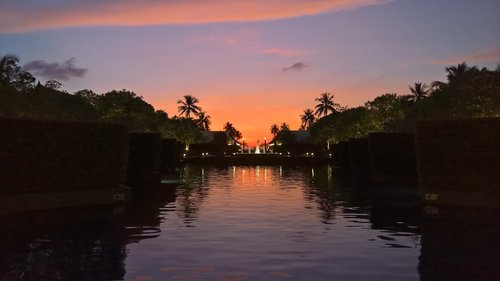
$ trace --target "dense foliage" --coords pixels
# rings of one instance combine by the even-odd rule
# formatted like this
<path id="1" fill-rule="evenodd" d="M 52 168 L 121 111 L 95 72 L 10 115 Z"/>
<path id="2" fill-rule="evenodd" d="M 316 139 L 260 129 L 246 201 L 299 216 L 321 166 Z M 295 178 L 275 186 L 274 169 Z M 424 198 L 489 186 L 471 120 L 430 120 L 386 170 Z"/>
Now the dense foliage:
<path id="1" fill-rule="evenodd" d="M 301 117 L 301 130 L 309 130 L 315 142 L 322 144 L 334 143 L 352 138 L 366 137 L 371 132 L 386 131 L 414 132 L 416 121 L 424 119 L 455 119 L 496 117 L 500 116 L 500 67 L 491 70 L 462 63 L 445 69 L 447 76 L 447 82 L 436 81 L 429 84 L 418 82 L 409 87 L 409 95 L 390 93 L 381 95 L 359 107 L 351 108 L 343 107 L 334 101 L 334 95 L 326 92 L 321 94 L 314 109 L 305 109 Z M 210 117 L 199 105 L 199 99 L 190 95 L 186 95 L 178 102 L 178 112 L 181 117 L 174 116 L 170 118 L 163 110 L 156 110 L 140 96 L 133 92 L 125 90 L 115 90 L 101 94 L 85 89 L 71 94 L 64 91 L 60 82 L 51 80 L 41 85 L 32 74 L 23 70 L 17 57 L 8 55 L 0 57 L 0 117 L 40 120 L 96 121 L 125 124 L 129 131 L 146 132 L 161 132 L 163 137 L 172 138 L 184 143 L 188 146 L 201 140 L 201 130 L 209 131 L 211 123 Z M 280 125 L 274 124 L 270 128 L 275 141 L 287 142 L 290 128 L 285 122 Z M 243 135 L 228 121 L 224 126 L 229 142 L 238 143 Z"/>
<path id="2" fill-rule="evenodd" d="M 493 70 L 485 68 L 480 69 L 474 66 L 470 67 L 465 62 L 455 66 L 446 67 L 447 82 L 434 81 L 430 86 L 419 82 L 409 87 L 410 95 L 384 94 L 371 101 L 366 102 L 364 106 L 353 108 L 341 108 L 319 119 L 312 125 L 310 131 L 316 143 L 334 143 L 353 138 L 366 137 L 370 132 L 387 131 L 414 132 L 416 121 L 426 119 L 460 119 L 494 117 L 500 117 L 500 66 Z M 323 94 L 319 101 L 318 106 L 322 105 Z M 325 112 L 318 112 L 318 117 L 322 116 Z"/>
<path id="3" fill-rule="evenodd" d="M 108 123 L 117 123 L 126 125 L 129 131 L 138 132 L 161 132 L 163 137 L 173 138 L 188 145 L 201 139 L 201 130 L 210 130 L 210 116 L 197 105 L 198 99 L 188 95 L 184 96 L 184 101 L 180 100 L 179 113 L 187 118 L 169 117 L 166 112 L 161 110 L 156 110 L 140 96 L 133 92 L 126 90 L 115 90 L 102 94 L 98 94 L 88 89 L 81 90 L 71 94 L 63 90 L 60 82 L 51 79 L 44 84 L 36 83 L 36 78 L 28 72 L 24 71 L 19 64 L 19 59 L 14 56 L 2 56 L 0 60 L 0 117 L 12 119 L 80 121 L 98 121 Z M 191 114 L 197 116 L 196 120 L 191 118 Z"/>
<path id="4" fill-rule="evenodd" d="M 0 118 L 0 159 L 9 160 L 0 166 L 0 193 L 12 193 L 46 191 L 63 191 L 117 188 L 122 184 L 126 174 L 128 149 L 128 137 L 127 130 L 124 125 L 90 122 L 75 122 L 24 120 L 19 119 L 9 120 Z"/>

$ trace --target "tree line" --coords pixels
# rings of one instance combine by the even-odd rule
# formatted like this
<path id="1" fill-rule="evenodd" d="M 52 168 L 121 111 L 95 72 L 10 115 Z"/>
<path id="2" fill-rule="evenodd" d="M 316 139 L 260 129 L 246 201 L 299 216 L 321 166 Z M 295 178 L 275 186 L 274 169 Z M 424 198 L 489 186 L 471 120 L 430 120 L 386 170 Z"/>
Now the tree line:
<path id="1" fill-rule="evenodd" d="M 11 55 L 0 56 L 0 117 L 7 118 L 17 118 L 43 120 L 92 121 L 111 122 L 125 124 L 130 131 L 159 132 L 166 138 L 174 138 L 186 144 L 195 143 L 202 139 L 202 131 L 210 131 L 211 122 L 211 116 L 204 111 L 199 105 L 199 100 L 194 96 L 186 95 L 177 101 L 178 107 L 178 114 L 171 117 L 164 110 L 157 110 L 140 96 L 129 90 L 113 90 L 102 94 L 98 94 L 88 89 L 81 90 L 71 94 L 61 89 L 63 84 L 55 80 L 49 80 L 43 85 L 37 81 L 36 77 L 22 68 L 18 57 Z M 241 133 L 231 123 L 227 122 L 224 128 L 232 139 L 237 140 L 241 138 Z"/>
<path id="2" fill-rule="evenodd" d="M 500 64 L 496 69 L 492 70 L 470 66 L 464 62 L 454 66 L 445 67 L 447 82 L 435 81 L 429 84 L 418 82 L 409 87 L 409 93 L 405 95 L 399 95 L 395 93 L 387 93 L 366 102 L 363 106 L 349 107 L 342 106 L 334 101 L 334 95 L 330 93 L 323 93 L 315 100 L 317 104 L 314 109 L 306 108 L 300 116 L 301 124 L 298 130 L 309 130 L 316 144 L 334 143 L 354 138 L 362 138 L 373 132 L 389 131 L 396 132 L 414 132 L 416 121 L 426 119 L 462 119 L 496 117 L 500 117 Z M 284 123 L 280 126 L 273 124 L 270 129 L 275 139 L 285 141 L 290 126 Z"/>
<path id="3" fill-rule="evenodd" d="M 325 91 L 315 100 L 316 104 L 314 109 L 306 108 L 300 116 L 301 124 L 299 130 L 309 130 L 316 143 L 334 143 L 352 138 L 366 137 L 370 132 L 385 131 L 397 131 L 410 132 L 414 131 L 416 122 L 422 119 L 456 119 L 494 117 L 500 117 L 500 66 L 493 70 L 468 65 L 464 62 L 457 65 L 445 67 L 447 82 L 435 81 L 429 84 L 418 82 L 409 87 L 409 93 L 405 95 L 387 93 L 366 102 L 363 106 L 351 107 L 342 106 L 334 101 L 334 95 Z M 167 138 L 173 138 L 188 144 L 202 140 L 202 131 L 210 131 L 211 116 L 200 107 L 198 98 L 186 94 L 178 102 L 178 114 L 171 117 L 163 110 L 157 110 L 136 93 L 126 90 L 115 90 L 100 94 L 88 89 L 81 90 L 71 94 L 63 90 L 60 82 L 51 79 L 42 86 L 32 74 L 22 69 L 16 56 L 0 56 L 0 117 L 46 120 L 97 121 L 120 123 L 124 124 L 132 131 L 157 131 Z M 286 141 L 290 134 L 290 126 L 285 122 L 271 125 L 270 130 L 275 140 Z M 242 138 L 242 134 L 231 122 L 226 122 L 222 129 L 227 132 L 229 142 L 238 143 Z"/>

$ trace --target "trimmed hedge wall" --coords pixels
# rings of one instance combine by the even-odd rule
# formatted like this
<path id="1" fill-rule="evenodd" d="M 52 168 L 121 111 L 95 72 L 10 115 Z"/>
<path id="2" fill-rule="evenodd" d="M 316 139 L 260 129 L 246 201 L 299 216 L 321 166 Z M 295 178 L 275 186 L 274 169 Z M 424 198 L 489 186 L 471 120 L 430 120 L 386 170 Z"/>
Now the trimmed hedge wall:
<path id="1" fill-rule="evenodd" d="M 500 207 L 500 118 L 486 118 L 484 119 L 432 121 L 424 121 L 417 123 L 416 142 L 420 186 L 424 191 L 426 201 L 431 201 L 438 204 L 467 206 Z"/>
<path id="2" fill-rule="evenodd" d="M 73 122 L 21 120 L 0 119 L 0 193 L 44 192 L 53 191 L 86 190 L 115 188 L 124 183 L 128 151 L 127 146 L 127 132 L 124 126 L 114 124 Z"/>
<path id="3" fill-rule="evenodd" d="M 370 157 L 372 172 L 372 181 L 383 184 L 408 185 L 417 186 L 418 180 L 416 162 L 415 139 L 415 135 L 410 133 L 370 133 L 369 138 Z"/>
<path id="4" fill-rule="evenodd" d="M 364 138 L 357 139 L 349 139 L 349 154 L 350 158 L 351 168 L 353 172 L 362 172 L 362 173 L 370 171 L 370 163 L 369 146 L 368 139 Z"/>
<path id="5" fill-rule="evenodd" d="M 349 143 L 347 141 L 344 141 L 337 143 L 332 146 L 333 160 L 333 162 L 336 166 L 348 168 L 350 167 L 350 166 Z"/>
<path id="6" fill-rule="evenodd" d="M 180 161 L 182 150 L 182 144 L 175 139 L 161 139 L 161 152 L 160 156 L 161 166 L 161 171 L 172 171 L 180 165 Z"/>
<path id="7" fill-rule="evenodd" d="M 137 184 L 152 183 L 156 181 L 160 183 L 160 168 L 161 138 L 161 133 L 143 133 L 135 132 L 129 134 L 129 157 L 127 173 L 127 183 L 133 185 Z"/>
<path id="8" fill-rule="evenodd" d="M 483 191 L 500 191 L 500 118 L 489 118 L 487 119 L 431 121 L 424 121 L 417 123 L 416 144 L 418 155 L 418 163 L 421 185 L 426 190 L 450 190 Z"/>

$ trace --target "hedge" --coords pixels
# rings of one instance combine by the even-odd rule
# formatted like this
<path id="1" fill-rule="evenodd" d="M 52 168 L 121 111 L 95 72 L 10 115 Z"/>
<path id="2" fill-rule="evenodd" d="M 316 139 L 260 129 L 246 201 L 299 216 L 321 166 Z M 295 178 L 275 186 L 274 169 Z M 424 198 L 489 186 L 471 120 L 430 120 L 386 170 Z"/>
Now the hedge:
<path id="1" fill-rule="evenodd" d="M 171 171 L 177 167 L 178 167 L 180 163 L 180 159 L 182 151 L 182 144 L 175 139 L 162 139 L 161 142 L 161 155 L 160 153 L 161 169 L 163 171 Z"/>
<path id="2" fill-rule="evenodd" d="M 124 183 L 126 172 L 127 154 L 127 132 L 124 126 L 114 124 L 54 121 L 41 121 L 14 119 L 0 119 L 0 193 L 41 192 L 52 191 L 86 190 L 115 188 Z"/>
<path id="3" fill-rule="evenodd" d="M 416 162 L 415 139 L 415 135 L 410 133 L 370 133 L 369 138 L 370 157 L 372 172 L 372 181 L 385 184 L 408 184 L 416 186 L 418 180 Z"/>
<path id="4" fill-rule="evenodd" d="M 370 170 L 370 163 L 369 148 L 368 139 L 364 138 L 357 139 L 349 139 L 349 154 L 350 158 L 351 168 L 354 172 L 366 172 Z"/>
<path id="5" fill-rule="evenodd" d="M 428 191 L 439 190 L 453 190 L 489 192 L 493 191 L 500 192 L 500 118 L 489 118 L 483 119 L 432 121 L 422 121 L 417 123 L 416 144 L 418 156 L 418 164 L 420 183 L 423 189 Z"/>
<path id="6" fill-rule="evenodd" d="M 350 167 L 349 143 L 347 141 L 343 141 L 332 145 L 333 161 L 336 166 L 345 167 L 347 168 Z"/>
<path id="7" fill-rule="evenodd" d="M 160 133 L 144 132 L 135 132 L 129 134 L 129 158 L 127 172 L 127 183 L 132 185 L 146 183 L 150 183 L 159 177 L 160 169 L 161 138 Z M 158 179 L 158 184 L 160 180 Z"/>

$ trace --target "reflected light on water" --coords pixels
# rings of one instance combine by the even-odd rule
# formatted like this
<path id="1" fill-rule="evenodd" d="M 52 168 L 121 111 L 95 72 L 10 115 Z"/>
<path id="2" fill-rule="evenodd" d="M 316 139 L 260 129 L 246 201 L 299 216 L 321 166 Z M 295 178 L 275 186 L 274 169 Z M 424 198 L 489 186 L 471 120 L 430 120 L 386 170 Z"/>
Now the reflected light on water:
<path id="1" fill-rule="evenodd" d="M 0 280 L 271 280 L 435 280 L 436 276 L 458 280 L 496 280 L 499 244 L 499 227 L 482 227 L 483 231 L 470 232 L 470 224 L 459 224 L 455 222 L 422 223 L 419 210 L 383 205 L 348 178 L 343 178 L 330 166 L 299 167 L 273 166 L 244 166 L 214 167 L 185 166 L 182 175 L 184 183 L 175 190 L 172 186 L 144 187 L 144 192 L 134 193 L 134 200 L 119 212 L 113 212 L 113 208 L 91 208 L 1 216 Z M 476 256 L 481 260 L 481 274 L 470 274 L 476 271 Z"/>

